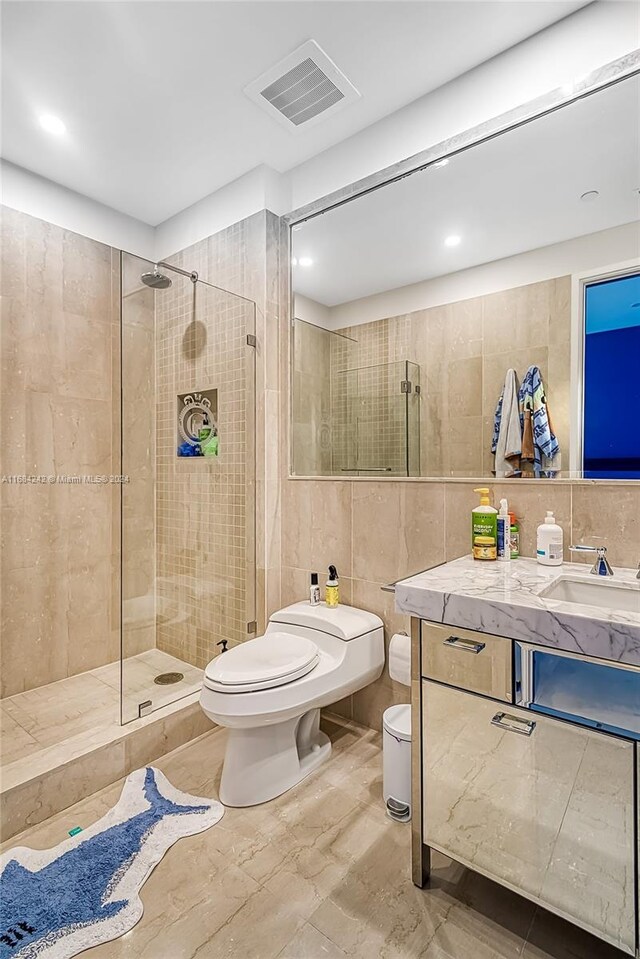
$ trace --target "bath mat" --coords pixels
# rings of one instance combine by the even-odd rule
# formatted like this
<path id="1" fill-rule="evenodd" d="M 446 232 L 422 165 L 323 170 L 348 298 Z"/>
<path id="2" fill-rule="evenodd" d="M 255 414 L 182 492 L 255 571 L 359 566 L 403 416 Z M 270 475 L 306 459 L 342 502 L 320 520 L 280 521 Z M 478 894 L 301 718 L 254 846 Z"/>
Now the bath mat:
<path id="1" fill-rule="evenodd" d="M 127 778 L 117 805 L 92 826 L 48 850 L 35 850 L 25 847 L 14 847 L 0 859 L 0 958 L 28 959 L 69 959 L 86 949 L 121 936 L 137 923 L 144 912 L 139 890 L 166 852 L 179 838 L 203 831 L 218 822 L 224 813 L 224 807 L 216 801 L 194 797 L 177 791 L 159 770 L 149 767 L 135 771 Z"/>

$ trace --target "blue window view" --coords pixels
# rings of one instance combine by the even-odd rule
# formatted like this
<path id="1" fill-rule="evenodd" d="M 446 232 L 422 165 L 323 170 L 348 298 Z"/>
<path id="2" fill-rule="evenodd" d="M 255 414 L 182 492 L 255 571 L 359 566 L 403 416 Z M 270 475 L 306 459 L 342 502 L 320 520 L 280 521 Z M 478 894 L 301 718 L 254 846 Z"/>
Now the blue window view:
<path id="1" fill-rule="evenodd" d="M 585 289 L 584 421 L 583 468 L 585 477 L 640 479 L 640 272 L 589 285 Z"/>

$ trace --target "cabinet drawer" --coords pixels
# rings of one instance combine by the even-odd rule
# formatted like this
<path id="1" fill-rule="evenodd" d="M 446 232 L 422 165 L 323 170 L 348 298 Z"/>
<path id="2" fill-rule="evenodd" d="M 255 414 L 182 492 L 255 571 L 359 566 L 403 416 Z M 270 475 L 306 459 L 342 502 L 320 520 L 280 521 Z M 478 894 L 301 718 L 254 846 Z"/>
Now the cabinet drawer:
<path id="1" fill-rule="evenodd" d="M 508 639 L 455 627 L 443 626 L 422 621 L 421 627 L 422 645 L 422 672 L 424 677 L 496 698 L 510 703 L 512 699 L 512 643 Z"/>
<path id="2" fill-rule="evenodd" d="M 480 696 L 423 680 L 423 841 L 466 865 L 501 882 L 570 919 L 633 956 L 635 939 L 634 890 L 634 743 L 511 706 L 504 707 Z"/>

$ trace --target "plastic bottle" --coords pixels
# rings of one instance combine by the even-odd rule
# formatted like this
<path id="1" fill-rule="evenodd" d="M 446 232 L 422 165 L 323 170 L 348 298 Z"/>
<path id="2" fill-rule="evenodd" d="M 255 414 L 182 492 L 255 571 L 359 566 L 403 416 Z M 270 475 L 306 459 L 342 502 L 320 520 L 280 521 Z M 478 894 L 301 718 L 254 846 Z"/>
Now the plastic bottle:
<path id="1" fill-rule="evenodd" d="M 316 606 L 320 604 L 320 589 L 318 583 L 318 573 L 310 573 L 310 606 Z"/>
<path id="2" fill-rule="evenodd" d="M 336 567 L 334 565 L 330 565 L 328 571 L 328 579 L 326 584 L 325 597 L 326 606 L 330 608 L 336 608 L 339 604 L 339 581 Z"/>
<path id="3" fill-rule="evenodd" d="M 497 560 L 503 562 L 509 562 L 511 558 L 510 529 L 511 522 L 506 498 L 500 499 L 500 510 L 497 517 Z"/>
<path id="4" fill-rule="evenodd" d="M 480 494 L 480 505 L 472 509 L 472 546 L 473 558 L 479 560 L 496 560 L 497 556 L 496 546 L 497 542 L 497 510 L 489 504 L 489 488 L 478 488 L 473 491 Z"/>
<path id="5" fill-rule="evenodd" d="M 520 529 L 516 515 L 512 512 L 510 512 L 510 554 L 512 560 L 520 557 Z"/>
<path id="6" fill-rule="evenodd" d="M 548 511 L 544 522 L 537 527 L 537 543 L 536 556 L 538 564 L 550 566 L 560 566 L 563 561 L 563 529 L 556 523 L 553 511 Z"/>

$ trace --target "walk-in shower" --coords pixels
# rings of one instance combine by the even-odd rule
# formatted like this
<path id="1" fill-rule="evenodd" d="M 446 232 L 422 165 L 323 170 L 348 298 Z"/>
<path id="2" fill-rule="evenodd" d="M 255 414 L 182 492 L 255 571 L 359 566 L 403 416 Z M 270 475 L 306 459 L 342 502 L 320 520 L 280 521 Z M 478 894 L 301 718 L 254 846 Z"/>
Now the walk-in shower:
<path id="1" fill-rule="evenodd" d="M 207 243 L 195 248 L 199 267 L 178 255 L 171 263 L 147 261 L 9 209 L 3 209 L 3 333 L 1 506 L 2 670 L 0 760 L 3 838 L 78 800 L 88 786 L 98 788 L 157 755 L 164 738 L 177 744 L 207 726 L 196 699 L 205 665 L 220 651 L 223 639 L 232 645 L 250 636 L 255 618 L 255 469 L 254 460 L 255 304 L 206 282 L 218 265 L 207 262 Z"/>

